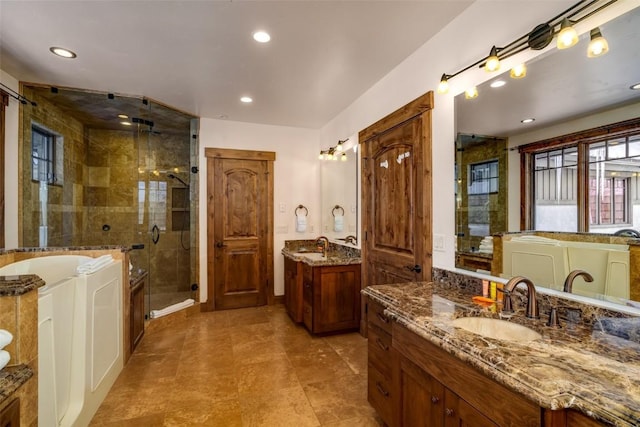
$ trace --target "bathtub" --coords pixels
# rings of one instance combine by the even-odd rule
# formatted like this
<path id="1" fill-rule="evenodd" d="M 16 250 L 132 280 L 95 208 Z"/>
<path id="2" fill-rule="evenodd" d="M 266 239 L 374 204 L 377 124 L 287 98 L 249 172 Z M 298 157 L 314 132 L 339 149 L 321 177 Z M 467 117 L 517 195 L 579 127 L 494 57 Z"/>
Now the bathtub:
<path id="1" fill-rule="evenodd" d="M 38 290 L 38 415 L 40 427 L 61 426 L 87 426 L 119 374 L 123 367 L 122 328 L 122 261 L 115 260 L 92 274 L 77 276 L 75 268 L 93 258 L 76 255 L 39 257 L 17 262 L 0 268 L 0 275 L 37 274 L 47 283 Z"/>

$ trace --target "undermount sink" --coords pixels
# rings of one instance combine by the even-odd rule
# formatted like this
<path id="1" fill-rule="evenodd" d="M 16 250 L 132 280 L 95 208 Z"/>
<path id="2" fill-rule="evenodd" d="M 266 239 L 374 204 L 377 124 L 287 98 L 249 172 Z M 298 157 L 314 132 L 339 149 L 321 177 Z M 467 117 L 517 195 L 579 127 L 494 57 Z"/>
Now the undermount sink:
<path id="1" fill-rule="evenodd" d="M 328 258 L 324 257 L 322 253 L 314 252 L 299 252 L 294 255 L 307 258 L 313 261 L 317 261 L 326 259 Z"/>
<path id="2" fill-rule="evenodd" d="M 462 317 L 452 321 L 453 326 L 463 329 L 469 332 L 487 337 L 501 340 L 526 342 L 539 339 L 543 336 L 535 331 L 527 327 L 514 323 L 499 319 L 478 317 Z"/>

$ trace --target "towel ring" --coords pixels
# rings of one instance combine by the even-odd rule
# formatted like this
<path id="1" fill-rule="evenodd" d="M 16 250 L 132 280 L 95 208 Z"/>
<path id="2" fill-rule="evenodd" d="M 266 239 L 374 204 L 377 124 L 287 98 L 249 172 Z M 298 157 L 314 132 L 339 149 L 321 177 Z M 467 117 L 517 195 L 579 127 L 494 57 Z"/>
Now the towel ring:
<path id="1" fill-rule="evenodd" d="M 342 214 L 340 215 L 344 216 L 345 210 L 344 212 L 344 208 L 339 205 L 336 205 L 332 210 L 332 216 L 335 217 L 335 211 L 337 210 L 341 210 L 342 212 Z"/>
<path id="2" fill-rule="evenodd" d="M 300 204 L 301 205 L 298 205 L 294 212 L 294 213 L 297 218 L 298 214 L 298 211 L 304 209 L 304 216 L 308 216 L 308 210 L 304 205 Z"/>

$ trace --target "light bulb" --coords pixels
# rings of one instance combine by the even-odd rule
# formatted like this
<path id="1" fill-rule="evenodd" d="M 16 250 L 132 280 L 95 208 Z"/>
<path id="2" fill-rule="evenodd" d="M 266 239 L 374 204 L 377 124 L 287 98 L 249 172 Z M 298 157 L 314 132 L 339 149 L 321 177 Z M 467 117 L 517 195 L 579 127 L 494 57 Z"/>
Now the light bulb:
<path id="1" fill-rule="evenodd" d="M 318 160 L 323 160 L 324 158 L 324 154 L 321 150 L 318 158 L 320 159 Z"/>
<path id="2" fill-rule="evenodd" d="M 344 152 L 341 156 L 341 161 L 346 162 L 347 160 L 346 152 L 345 154 Z"/>
<path id="3" fill-rule="evenodd" d="M 465 91 L 465 98 L 468 99 L 473 99 L 477 97 L 478 95 L 478 91 L 476 87 L 475 86 L 470 88 Z"/>
<path id="4" fill-rule="evenodd" d="M 557 37 L 557 49 L 565 49 L 574 46 L 578 41 L 578 35 L 576 30 L 572 26 L 570 21 L 565 17 L 562 22 L 560 30 Z"/>
<path id="5" fill-rule="evenodd" d="M 522 78 L 526 76 L 527 70 L 526 65 L 524 63 L 514 66 L 510 71 L 510 77 L 516 79 Z"/>
<path id="6" fill-rule="evenodd" d="M 494 45 L 490 52 L 490 54 L 485 64 L 485 71 L 490 72 L 498 71 L 500 68 L 500 61 L 497 55 L 497 49 Z"/>
<path id="7" fill-rule="evenodd" d="M 447 75 L 443 74 L 442 76 L 439 84 L 437 90 L 438 93 L 443 94 L 447 93 L 449 88 L 448 79 Z"/>
<path id="8" fill-rule="evenodd" d="M 589 58 L 599 57 L 607 53 L 609 49 L 607 40 L 603 37 L 598 27 L 591 30 L 590 35 L 591 40 L 588 47 L 588 52 L 587 54 Z"/>

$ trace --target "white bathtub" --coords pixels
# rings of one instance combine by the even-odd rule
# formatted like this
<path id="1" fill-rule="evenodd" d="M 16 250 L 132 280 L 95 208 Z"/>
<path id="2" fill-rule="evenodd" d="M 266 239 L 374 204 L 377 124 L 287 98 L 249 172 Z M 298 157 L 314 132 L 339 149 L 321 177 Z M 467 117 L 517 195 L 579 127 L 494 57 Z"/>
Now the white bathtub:
<path id="1" fill-rule="evenodd" d="M 39 427 L 60 426 L 87 426 L 119 374 L 123 367 L 122 330 L 122 261 L 114 261 L 92 274 L 86 275 L 76 275 L 76 266 L 93 259 L 85 256 L 65 255 L 39 257 L 17 262 L 0 268 L 0 275 L 38 274 L 47 284 L 38 290 L 38 342 L 39 348 L 38 413 Z"/>

